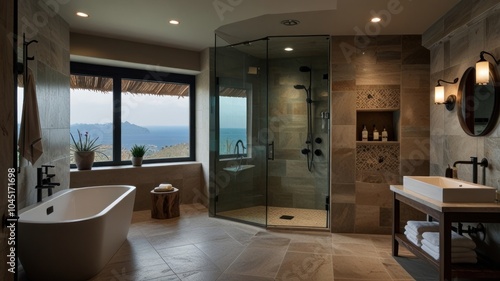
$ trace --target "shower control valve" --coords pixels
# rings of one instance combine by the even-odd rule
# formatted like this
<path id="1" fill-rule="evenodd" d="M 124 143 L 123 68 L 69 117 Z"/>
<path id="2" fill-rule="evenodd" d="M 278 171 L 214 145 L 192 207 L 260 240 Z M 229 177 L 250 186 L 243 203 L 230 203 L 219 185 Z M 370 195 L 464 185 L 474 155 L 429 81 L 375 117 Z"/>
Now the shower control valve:
<path id="1" fill-rule="evenodd" d="M 309 154 L 311 152 L 310 149 L 305 148 L 301 150 L 301 153 L 305 155 Z"/>
<path id="2" fill-rule="evenodd" d="M 320 149 L 316 149 L 314 152 L 315 155 L 317 156 L 321 156 L 322 155 L 322 151 Z"/>

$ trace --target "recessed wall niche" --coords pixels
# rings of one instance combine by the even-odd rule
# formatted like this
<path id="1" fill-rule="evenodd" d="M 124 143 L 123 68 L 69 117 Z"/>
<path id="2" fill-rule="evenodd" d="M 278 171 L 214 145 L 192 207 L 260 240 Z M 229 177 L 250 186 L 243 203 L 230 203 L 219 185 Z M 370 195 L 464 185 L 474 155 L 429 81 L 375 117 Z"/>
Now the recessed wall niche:
<path id="1" fill-rule="evenodd" d="M 373 133 L 375 127 L 380 134 L 385 127 L 388 134 L 388 141 L 399 141 L 399 125 L 400 93 L 400 85 L 389 85 L 384 87 L 375 85 L 373 86 L 369 86 L 361 87 L 357 90 L 356 97 L 356 141 L 362 141 L 362 131 L 364 126 L 366 126 L 368 133 L 368 141 L 373 141 Z"/>

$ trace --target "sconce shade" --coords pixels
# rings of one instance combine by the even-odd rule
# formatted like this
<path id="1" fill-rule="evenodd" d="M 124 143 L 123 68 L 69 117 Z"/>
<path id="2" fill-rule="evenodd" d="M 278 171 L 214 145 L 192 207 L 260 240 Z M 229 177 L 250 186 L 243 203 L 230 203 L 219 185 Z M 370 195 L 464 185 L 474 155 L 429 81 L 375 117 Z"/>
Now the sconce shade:
<path id="1" fill-rule="evenodd" d="M 435 86 L 435 103 L 437 104 L 441 104 L 445 102 L 444 94 L 444 86 L 439 85 L 441 86 Z"/>
<path id="2" fill-rule="evenodd" d="M 441 82 L 449 84 L 456 84 L 458 81 L 458 77 L 453 80 L 453 82 L 446 81 L 442 79 L 439 79 L 436 86 L 435 87 L 435 104 L 444 104 L 447 110 L 450 111 L 454 109 L 455 104 L 456 100 L 456 96 L 454 95 L 449 95 L 445 101 L 445 95 L 444 88 L 445 87 L 440 84 Z"/>
<path id="3" fill-rule="evenodd" d="M 484 57 L 484 55 L 488 55 L 492 57 L 495 62 L 496 66 L 500 64 L 500 60 L 497 60 L 492 54 L 485 51 L 481 51 L 480 54 L 480 59 L 476 64 L 476 84 L 485 85 L 489 83 L 490 74 L 490 70 L 489 63 Z"/>
<path id="4" fill-rule="evenodd" d="M 489 62 L 485 60 L 481 60 L 476 63 L 476 83 L 481 85 L 485 85 L 489 83 Z"/>

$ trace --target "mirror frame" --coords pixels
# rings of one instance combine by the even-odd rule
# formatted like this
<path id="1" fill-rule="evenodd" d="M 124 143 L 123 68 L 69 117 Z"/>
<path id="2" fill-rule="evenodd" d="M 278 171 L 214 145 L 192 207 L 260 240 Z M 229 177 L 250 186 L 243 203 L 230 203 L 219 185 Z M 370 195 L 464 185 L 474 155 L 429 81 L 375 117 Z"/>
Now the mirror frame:
<path id="1" fill-rule="evenodd" d="M 490 133 L 497 124 L 499 113 L 499 97 L 500 93 L 499 78 L 495 67 L 493 67 L 490 62 L 490 79 L 493 79 L 492 83 L 494 88 L 494 102 L 493 111 L 487 125 L 484 129 L 480 134 L 475 134 L 473 129 L 469 128 L 466 120 L 464 115 L 463 117 L 464 108 L 462 107 L 466 106 L 463 96 L 464 97 L 466 91 L 474 91 L 474 87 L 476 86 L 475 77 L 475 68 L 471 67 L 467 68 L 461 78 L 459 86 L 457 92 L 457 113 L 460 125 L 466 134 L 473 137 L 484 136 Z"/>

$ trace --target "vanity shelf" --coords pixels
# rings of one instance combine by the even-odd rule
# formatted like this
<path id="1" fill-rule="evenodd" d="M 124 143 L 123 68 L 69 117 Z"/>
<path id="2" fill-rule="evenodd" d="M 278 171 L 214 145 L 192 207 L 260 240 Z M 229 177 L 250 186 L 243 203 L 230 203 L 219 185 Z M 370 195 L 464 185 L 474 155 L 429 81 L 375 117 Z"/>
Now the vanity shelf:
<path id="1" fill-rule="evenodd" d="M 450 281 L 456 277 L 462 278 L 483 279 L 493 279 L 497 280 L 500 275 L 500 268 L 489 266 L 488 262 L 480 260 L 477 264 L 451 264 L 451 231 L 453 222 L 467 222 L 500 223 L 500 204 L 496 203 L 443 203 L 415 193 L 407 192 L 402 185 L 391 185 L 390 188 L 393 193 L 393 219 L 392 242 L 392 252 L 393 256 L 398 256 L 399 245 L 403 245 L 410 251 L 418 257 L 428 262 L 439 270 L 439 280 L 444 281 Z M 414 244 L 409 241 L 404 234 L 401 233 L 400 220 L 400 203 L 402 202 L 426 214 L 439 221 L 440 243 L 440 261 L 434 259 Z"/>

